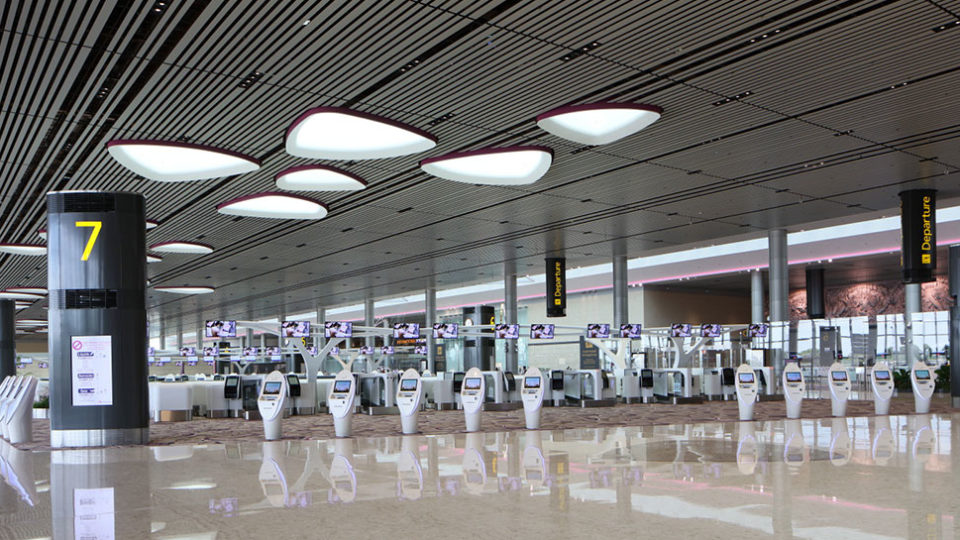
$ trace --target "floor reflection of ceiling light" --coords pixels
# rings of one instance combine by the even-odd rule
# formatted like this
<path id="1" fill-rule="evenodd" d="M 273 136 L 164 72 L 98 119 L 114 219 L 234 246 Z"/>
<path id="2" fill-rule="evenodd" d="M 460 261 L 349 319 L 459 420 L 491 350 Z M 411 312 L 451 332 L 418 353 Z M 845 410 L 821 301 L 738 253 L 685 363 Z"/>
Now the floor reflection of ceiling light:
<path id="1" fill-rule="evenodd" d="M 107 143 L 107 150 L 114 159 L 133 172 L 151 180 L 166 182 L 192 181 L 230 176 L 255 171 L 260 168 L 260 162 L 255 158 L 231 151 L 208 146 L 180 142 L 156 140 L 115 140 Z"/>
<path id="2" fill-rule="evenodd" d="M 425 172 L 444 179 L 467 183 L 490 185 L 522 185 L 534 183 L 546 173 L 552 162 L 553 153 L 551 149 L 539 146 L 520 146 L 514 147 L 487 149 L 453 153 L 421 160 L 421 167 Z"/>
<path id="3" fill-rule="evenodd" d="M 195 242 L 179 241 L 168 241 L 151 245 L 148 250 L 164 253 L 193 254 L 208 254 L 214 251 L 213 247 L 209 245 Z"/>
<path id="4" fill-rule="evenodd" d="M 426 151 L 436 146 L 438 140 L 433 135 L 406 124 L 370 114 L 337 107 L 319 107 L 304 112 L 288 128 L 286 136 L 286 150 L 290 155 L 314 159 L 346 160 L 388 158 Z"/>
<path id="5" fill-rule="evenodd" d="M 291 191 L 354 191 L 364 189 L 367 184 L 361 178 L 346 171 L 331 167 L 320 165 L 305 165 L 286 169 L 276 175 L 276 186 L 280 189 Z"/>
<path id="6" fill-rule="evenodd" d="M 5 253 L 9 254 L 33 256 L 39 256 L 47 254 L 47 248 L 45 245 L 31 244 L 1 243 L 0 246 L 0 253 Z"/>
<path id="7" fill-rule="evenodd" d="M 590 104 L 561 107 L 542 114 L 536 117 L 538 126 L 550 133 L 562 138 L 585 145 L 601 145 L 610 143 L 640 131 L 659 119 L 663 110 L 653 105 L 625 103 L 594 103 Z"/>
<path id="8" fill-rule="evenodd" d="M 167 292 L 177 294 L 191 295 L 198 294 L 206 294 L 215 292 L 214 287 L 198 286 L 158 286 L 153 289 L 162 292 Z"/>
<path id="9" fill-rule="evenodd" d="M 231 200 L 217 205 L 217 211 L 222 214 L 247 217 L 275 218 L 280 219 L 321 219 L 327 215 L 327 207 L 321 203 L 306 197 L 276 192 L 264 192 L 250 195 Z"/>

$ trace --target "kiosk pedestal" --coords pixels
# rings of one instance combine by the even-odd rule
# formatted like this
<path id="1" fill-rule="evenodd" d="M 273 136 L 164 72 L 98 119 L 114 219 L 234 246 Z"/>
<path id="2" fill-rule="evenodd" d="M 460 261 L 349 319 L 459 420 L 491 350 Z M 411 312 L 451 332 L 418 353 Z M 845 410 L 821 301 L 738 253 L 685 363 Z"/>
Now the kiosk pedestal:
<path id="1" fill-rule="evenodd" d="M 783 373 L 783 382 L 784 394 L 786 405 L 786 416 L 790 419 L 796 419 L 800 417 L 805 384 L 803 375 L 798 364 L 793 362 L 785 366 Z"/>
<path id="2" fill-rule="evenodd" d="M 753 420 L 754 405 L 756 401 L 758 388 L 755 374 L 752 368 L 747 364 L 743 364 L 738 367 L 736 374 L 737 376 L 735 385 L 739 411 L 739 417 L 741 421 Z"/>
<path id="3" fill-rule="evenodd" d="M 464 411 L 466 432 L 472 432 L 479 431 L 481 424 L 481 414 L 485 393 L 485 383 L 483 374 L 478 368 L 474 367 L 467 371 L 462 383 L 460 396 L 463 409 Z"/>
<path id="4" fill-rule="evenodd" d="M 535 367 L 528 369 L 523 376 L 523 384 L 521 396 L 523 404 L 525 416 L 525 424 L 527 429 L 538 429 L 540 426 L 541 408 L 543 403 L 545 382 L 539 369 Z"/>
<path id="5" fill-rule="evenodd" d="M 851 386 L 847 370 L 838 362 L 834 362 L 829 369 L 830 376 L 829 387 L 831 397 L 832 415 L 836 417 L 840 417 L 845 416 L 847 404 L 851 389 Z"/>
<path id="6" fill-rule="evenodd" d="M 914 362 L 911 371 L 911 380 L 915 401 L 915 412 L 919 414 L 929 413 L 930 403 L 935 386 L 935 375 L 930 367 L 920 362 Z"/>
<path id="7" fill-rule="evenodd" d="M 403 434 L 414 434 L 418 432 L 417 424 L 417 420 L 423 388 L 420 376 L 415 369 L 407 369 L 401 377 L 399 382 L 396 399 L 397 405 L 400 411 L 401 422 L 401 426 Z"/>
<path id="8" fill-rule="evenodd" d="M 871 384 L 873 393 L 875 408 L 875 414 L 880 415 L 884 415 L 889 414 L 890 401 L 892 397 L 894 389 L 890 366 L 885 362 L 878 362 L 874 366 L 871 372 Z"/>
<path id="9" fill-rule="evenodd" d="M 351 372 L 342 369 L 336 376 L 330 388 L 327 401 L 329 410 L 334 419 L 335 435 L 339 437 L 350 437 L 352 432 L 352 420 L 354 412 L 354 405 L 356 394 L 356 380 Z"/>
<path id="10" fill-rule="evenodd" d="M 271 441 L 280 439 L 282 435 L 282 419 L 288 393 L 287 380 L 284 374 L 278 371 L 273 371 L 266 377 L 257 401 L 258 409 L 263 422 L 266 440 Z"/>

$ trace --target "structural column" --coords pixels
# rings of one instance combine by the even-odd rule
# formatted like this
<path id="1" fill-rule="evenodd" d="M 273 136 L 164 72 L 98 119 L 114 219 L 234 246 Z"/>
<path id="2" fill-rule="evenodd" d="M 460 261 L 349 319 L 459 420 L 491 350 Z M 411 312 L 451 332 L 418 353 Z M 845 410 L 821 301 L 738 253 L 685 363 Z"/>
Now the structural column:
<path id="1" fill-rule="evenodd" d="M 518 324 L 517 285 L 517 280 L 515 260 L 507 260 L 504 266 L 504 293 L 505 297 L 504 306 L 504 323 L 509 324 Z M 518 373 L 518 340 L 503 340 L 506 344 L 506 352 L 504 366 L 504 371 Z"/>
<path id="2" fill-rule="evenodd" d="M 627 259 L 626 255 L 615 255 L 613 258 L 613 309 L 614 335 L 618 335 L 619 329 L 621 325 L 629 323 L 629 299 L 627 273 Z"/>
<path id="3" fill-rule="evenodd" d="M 319 305 L 316 308 L 316 328 L 313 333 L 314 337 L 314 345 L 318 350 L 326 345 L 325 332 L 324 328 L 326 320 L 326 308 Z"/>
<path id="4" fill-rule="evenodd" d="M 825 318 L 826 314 L 825 303 L 825 270 L 822 268 L 811 268 L 807 267 L 805 271 L 806 295 L 806 307 L 808 319 L 820 319 Z"/>
<path id="5" fill-rule="evenodd" d="M 373 327 L 375 323 L 375 311 L 374 300 L 371 298 L 367 298 L 364 303 L 364 308 L 365 326 L 369 327 Z M 371 334 L 365 338 L 365 345 L 370 348 L 375 347 L 375 337 Z"/>
<path id="6" fill-rule="evenodd" d="M 432 286 L 425 288 L 425 326 L 424 331 L 426 335 L 427 351 L 427 370 L 431 373 L 435 373 L 436 354 L 432 328 L 436 321 L 436 288 Z"/>
<path id="7" fill-rule="evenodd" d="M 787 235 L 784 229 L 770 230 L 768 235 L 769 275 L 769 313 L 771 322 L 789 322 L 788 301 L 788 285 Z M 784 364 L 786 355 L 781 342 L 780 347 L 772 349 L 776 379 L 779 380 Z"/>
<path id="8" fill-rule="evenodd" d="M 960 307 L 957 303 L 960 296 L 960 245 L 954 245 L 949 247 L 949 295 L 954 299 L 949 311 L 949 328 L 950 372 L 950 389 L 953 408 L 960 408 Z"/>
<path id="9" fill-rule="evenodd" d="M 15 356 L 15 301 L 10 299 L 2 299 L 0 302 L 0 380 L 7 376 L 14 376 L 16 373 Z"/>
<path id="10" fill-rule="evenodd" d="M 751 322 L 757 324 L 764 322 L 764 288 L 762 271 L 758 269 L 751 272 Z"/>
<path id="11" fill-rule="evenodd" d="M 921 301 L 921 283 L 907 283 L 905 286 L 905 309 L 904 313 L 905 333 L 906 358 L 908 362 L 908 368 L 919 358 L 916 347 L 914 346 L 913 331 L 913 314 L 922 312 Z"/>

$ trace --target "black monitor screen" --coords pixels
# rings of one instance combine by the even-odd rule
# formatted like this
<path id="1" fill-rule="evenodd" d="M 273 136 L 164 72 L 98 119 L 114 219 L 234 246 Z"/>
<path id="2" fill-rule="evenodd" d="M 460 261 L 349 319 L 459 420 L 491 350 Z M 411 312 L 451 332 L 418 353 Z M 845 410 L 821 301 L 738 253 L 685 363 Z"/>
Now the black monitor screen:
<path id="1" fill-rule="evenodd" d="M 541 377 L 524 377 L 524 388 L 530 388 L 535 389 L 540 388 L 541 384 Z"/>
<path id="2" fill-rule="evenodd" d="M 701 325 L 701 337 L 708 337 L 713 338 L 720 337 L 722 330 L 721 325 L 717 324 L 712 324 L 708 323 Z"/>
<path id="3" fill-rule="evenodd" d="M 532 324 L 530 330 L 530 339 L 553 339 L 555 334 L 555 325 L 551 324 Z"/>
<path id="4" fill-rule="evenodd" d="M 874 372 L 874 376 L 876 380 L 881 381 L 890 381 L 890 372 L 886 370 L 879 370 Z"/>
<path id="5" fill-rule="evenodd" d="M 741 373 L 737 375 L 740 383 L 754 383 L 755 380 L 754 373 Z"/>
<path id="6" fill-rule="evenodd" d="M 395 323 L 393 326 L 393 337 L 396 339 L 418 339 L 420 335 L 419 323 Z"/>
<path id="7" fill-rule="evenodd" d="M 433 326 L 433 337 L 443 339 L 454 339 L 458 338 L 458 333 L 459 325 L 455 323 L 435 323 Z"/>
<path id="8" fill-rule="evenodd" d="M 352 337 L 352 322 L 338 321 L 324 322 L 324 333 L 326 338 L 348 338 Z"/>
<path id="9" fill-rule="evenodd" d="M 786 371 L 786 378 L 787 382 L 801 382 L 802 376 L 800 372 L 794 371 Z"/>
<path id="10" fill-rule="evenodd" d="M 916 379 L 921 380 L 926 380 L 930 379 L 930 374 L 929 370 L 916 370 L 915 372 L 916 376 Z"/>
<path id="11" fill-rule="evenodd" d="M 691 326 L 690 324 L 682 323 L 675 323 L 671 325 L 671 337 L 691 337 L 692 333 Z"/>
<path id="12" fill-rule="evenodd" d="M 417 379 L 413 378 L 406 378 L 401 380 L 400 390 L 406 392 L 415 391 L 417 387 Z"/>
<path id="13" fill-rule="evenodd" d="M 587 338 L 610 338 L 610 324 L 587 324 Z"/>
<path id="14" fill-rule="evenodd" d="M 642 325 L 638 324 L 621 324 L 620 329 L 620 337 L 622 338 L 637 339 L 641 338 Z"/>
<path id="15" fill-rule="evenodd" d="M 831 371 L 831 377 L 833 381 L 846 381 L 848 378 L 846 371 Z"/>
<path id="16" fill-rule="evenodd" d="M 236 387 L 238 386 L 240 381 L 238 377 L 227 377 L 224 383 L 226 388 L 227 387 Z"/>
<path id="17" fill-rule="evenodd" d="M 267 381 L 264 387 L 263 394 L 268 395 L 274 395 L 279 394 L 282 388 L 282 382 L 278 381 Z"/>
<path id="18" fill-rule="evenodd" d="M 294 374 L 288 374 L 287 376 L 288 384 L 291 386 L 299 386 L 299 381 L 298 377 Z"/>
<path id="19" fill-rule="evenodd" d="M 336 380 L 334 384 L 334 392 L 339 393 L 346 393 L 350 391 L 351 385 L 351 381 L 347 380 Z"/>
<path id="20" fill-rule="evenodd" d="M 482 379 L 478 377 L 472 377 L 464 379 L 463 384 L 463 388 L 470 390 L 479 390 L 481 386 Z"/>

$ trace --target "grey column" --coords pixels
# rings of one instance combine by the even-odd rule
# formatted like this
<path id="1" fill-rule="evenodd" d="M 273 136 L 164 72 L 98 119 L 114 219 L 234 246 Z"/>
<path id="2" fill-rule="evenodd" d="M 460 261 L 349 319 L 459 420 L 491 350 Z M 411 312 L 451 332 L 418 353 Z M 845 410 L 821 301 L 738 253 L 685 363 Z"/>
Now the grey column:
<path id="1" fill-rule="evenodd" d="M 788 303 L 788 286 L 787 234 L 785 230 L 781 229 L 770 230 L 768 235 L 769 275 L 769 313 L 771 322 L 784 322 L 789 321 Z M 776 379 L 778 382 L 784 365 L 786 355 L 782 348 L 776 348 L 772 350 Z"/>
<path id="2" fill-rule="evenodd" d="M 504 304 L 505 312 L 504 316 L 506 324 L 518 324 L 517 289 L 517 279 L 515 261 L 510 260 L 505 262 L 504 269 L 504 291 L 505 299 Z M 501 340 L 505 342 L 506 348 L 504 367 L 504 372 L 518 373 L 518 340 Z"/>
<path id="3" fill-rule="evenodd" d="M 912 316 L 915 313 L 919 313 L 922 311 L 921 302 L 921 283 L 909 283 L 905 285 L 905 310 L 904 314 L 905 330 L 905 344 L 907 351 L 906 357 L 909 369 L 913 362 L 919 359 L 919 355 L 914 345 L 913 335 Z"/>
<path id="4" fill-rule="evenodd" d="M 159 339 L 159 349 L 161 350 L 165 349 L 166 345 L 166 336 L 165 338 L 166 326 L 162 314 L 159 319 L 159 330 L 160 334 Z"/>
<path id="5" fill-rule="evenodd" d="M 311 334 L 315 335 L 314 340 L 314 346 L 316 346 L 318 350 L 324 346 L 325 346 L 326 342 L 324 330 L 324 324 L 326 321 L 326 309 L 323 307 L 318 305 L 316 308 L 316 330 Z"/>
<path id="6" fill-rule="evenodd" d="M 949 309 L 950 319 L 949 326 L 950 332 L 949 336 L 950 362 L 950 389 L 953 408 L 960 408 L 960 308 L 957 304 L 958 296 L 960 292 L 960 245 L 954 245 L 949 247 L 949 294 L 953 300 L 953 305 Z M 951 430 L 955 432 L 960 432 L 960 430 Z"/>
<path id="7" fill-rule="evenodd" d="M 375 312 L 374 299 L 370 298 L 367 298 L 364 303 L 364 308 L 365 326 L 369 327 L 373 327 L 375 323 Z M 365 338 L 365 345 L 371 348 L 375 346 L 375 337 L 371 335 Z"/>
<path id="8" fill-rule="evenodd" d="M 758 269 L 750 273 L 751 277 L 751 322 L 757 324 L 764 322 L 764 288 L 762 272 Z"/>
<path id="9" fill-rule="evenodd" d="M 0 302 L 0 380 L 7 376 L 16 376 L 15 332 L 15 301 L 11 299 L 2 299 Z"/>
<path id="10" fill-rule="evenodd" d="M 435 373 L 436 354 L 432 328 L 436 321 L 436 288 L 431 286 L 426 288 L 425 293 L 425 325 L 424 332 L 426 332 L 427 354 L 427 370 L 431 373 Z"/>
<path id="11" fill-rule="evenodd" d="M 627 274 L 627 255 L 615 255 L 613 258 L 613 303 L 614 335 L 618 335 L 620 325 L 629 323 L 629 292 Z"/>

